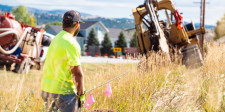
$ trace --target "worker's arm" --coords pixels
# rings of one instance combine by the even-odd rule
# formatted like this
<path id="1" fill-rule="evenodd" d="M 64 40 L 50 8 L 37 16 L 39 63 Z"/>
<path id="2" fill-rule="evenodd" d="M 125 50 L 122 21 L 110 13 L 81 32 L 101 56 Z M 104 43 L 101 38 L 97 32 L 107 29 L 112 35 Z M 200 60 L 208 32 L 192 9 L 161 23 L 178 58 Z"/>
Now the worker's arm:
<path id="1" fill-rule="evenodd" d="M 84 77 L 82 69 L 80 65 L 78 66 L 73 66 L 71 72 L 72 70 L 72 73 L 75 79 L 74 80 L 76 81 L 77 85 L 77 94 L 79 95 L 83 95 L 84 93 Z"/>

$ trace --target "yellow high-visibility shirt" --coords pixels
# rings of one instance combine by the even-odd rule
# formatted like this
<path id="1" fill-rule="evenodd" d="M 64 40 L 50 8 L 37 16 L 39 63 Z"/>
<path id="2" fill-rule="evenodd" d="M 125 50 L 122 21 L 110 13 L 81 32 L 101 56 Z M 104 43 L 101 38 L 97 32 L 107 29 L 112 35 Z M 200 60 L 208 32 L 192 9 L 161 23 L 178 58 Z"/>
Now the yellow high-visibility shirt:
<path id="1" fill-rule="evenodd" d="M 73 81 L 71 69 L 71 66 L 78 66 L 81 64 L 80 61 L 80 57 L 81 51 L 80 47 L 78 43 L 73 37 L 71 34 L 63 30 L 61 32 L 57 34 L 55 38 L 52 41 L 49 47 L 44 65 L 43 69 L 43 73 L 41 85 L 41 89 L 46 92 L 57 94 L 71 94 L 75 93 L 75 87 Z"/>

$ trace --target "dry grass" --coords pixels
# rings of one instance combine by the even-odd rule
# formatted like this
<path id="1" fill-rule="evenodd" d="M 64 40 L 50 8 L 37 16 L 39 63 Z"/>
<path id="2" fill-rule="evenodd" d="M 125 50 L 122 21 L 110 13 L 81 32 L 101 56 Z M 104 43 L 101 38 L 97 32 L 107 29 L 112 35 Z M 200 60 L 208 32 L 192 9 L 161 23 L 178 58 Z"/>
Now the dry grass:
<path id="1" fill-rule="evenodd" d="M 152 53 L 148 61 L 146 61 L 144 57 L 142 62 L 146 62 L 149 64 L 141 64 L 140 68 L 135 67 L 139 64 L 82 64 L 85 75 L 85 83 L 86 91 L 104 82 L 109 79 L 130 69 L 133 68 L 133 71 L 111 83 L 113 93 L 111 97 L 107 98 L 104 94 L 106 86 L 97 89 L 92 92 L 96 101 L 90 109 L 92 111 L 126 111 L 151 111 L 155 112 L 162 111 L 170 111 L 174 112 L 179 111 L 195 111 L 224 112 L 225 110 L 225 66 L 223 65 L 225 61 L 225 46 L 219 46 L 215 44 L 208 44 L 207 50 L 208 52 L 205 58 L 205 62 L 202 67 L 194 69 L 187 69 L 183 66 L 179 64 L 170 63 L 166 57 L 161 55 Z M 44 104 L 40 96 L 41 91 L 40 86 L 41 76 L 42 72 L 40 71 L 33 70 L 27 75 L 16 74 L 2 70 L 0 72 L 0 111 L 3 112 L 19 111 L 26 112 L 39 112 L 44 111 Z M 83 109 L 85 111 L 89 110 Z M 88 98 L 89 93 L 87 95 Z"/>

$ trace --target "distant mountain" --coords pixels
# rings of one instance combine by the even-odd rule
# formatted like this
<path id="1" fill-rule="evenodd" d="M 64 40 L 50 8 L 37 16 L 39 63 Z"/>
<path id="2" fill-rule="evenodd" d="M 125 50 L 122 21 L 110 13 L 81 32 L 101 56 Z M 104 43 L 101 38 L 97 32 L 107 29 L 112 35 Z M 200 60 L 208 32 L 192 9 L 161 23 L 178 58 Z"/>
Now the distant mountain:
<path id="1" fill-rule="evenodd" d="M 12 6 L 2 5 L 0 3 L 0 10 L 6 12 L 4 11 L 10 12 L 13 7 Z"/>
<path id="2" fill-rule="evenodd" d="M 121 18 L 123 19 L 117 18 L 112 18 L 96 17 L 91 16 L 87 17 L 81 17 L 82 21 L 100 21 L 108 28 L 119 28 L 121 29 L 134 28 L 134 20 L 132 19 L 127 19 Z M 61 14 L 41 14 L 35 13 L 35 16 L 37 20 L 37 24 L 40 25 L 56 21 L 62 21 L 62 19 L 63 15 Z"/>
<path id="3" fill-rule="evenodd" d="M 84 21 L 101 21 L 106 27 L 111 28 L 120 28 L 122 29 L 135 28 L 135 26 L 134 19 L 122 18 L 107 18 L 103 17 L 93 16 L 91 14 L 85 13 L 81 13 L 82 19 Z M 67 11 L 65 10 L 42 10 L 34 8 L 29 8 L 28 6 L 28 12 L 35 16 L 35 17 L 37 20 L 37 25 L 40 25 L 50 23 L 56 21 L 62 21 L 63 14 Z M 4 12 L 6 11 L 9 12 L 11 11 L 13 7 L 12 6 L 2 5 L 0 3 L 0 10 Z M 215 26 L 211 25 L 205 25 L 206 28 L 215 28 Z M 196 28 L 199 28 L 200 24 L 199 23 L 195 23 Z M 185 24 L 187 23 L 186 21 Z"/>
<path id="4" fill-rule="evenodd" d="M 205 25 L 205 28 L 208 29 L 214 29 L 216 27 L 213 25 Z M 198 28 L 200 28 L 200 23 L 195 23 L 195 27 Z"/>
<path id="5" fill-rule="evenodd" d="M 83 17 L 82 19 L 85 21 L 101 21 L 106 27 L 111 28 L 119 28 L 124 29 L 135 28 L 135 26 L 134 19 L 124 18 L 112 18 L 96 17 Z M 216 27 L 213 25 L 205 25 L 206 29 L 211 29 Z M 198 28 L 200 27 L 200 23 L 195 23 L 195 27 Z M 184 24 L 186 24 L 189 22 L 184 22 Z"/>
<path id="6" fill-rule="evenodd" d="M 213 25 L 205 25 L 206 29 L 212 29 L 216 27 Z M 194 23 L 194 24 L 196 28 L 200 28 L 200 23 Z M 184 24 L 188 24 L 189 22 L 184 21 Z"/>
<path id="7" fill-rule="evenodd" d="M 63 15 L 61 14 L 57 14 L 43 13 L 34 13 L 34 15 L 37 20 L 37 25 L 41 25 L 54 22 L 57 21 L 61 22 L 62 20 Z"/>

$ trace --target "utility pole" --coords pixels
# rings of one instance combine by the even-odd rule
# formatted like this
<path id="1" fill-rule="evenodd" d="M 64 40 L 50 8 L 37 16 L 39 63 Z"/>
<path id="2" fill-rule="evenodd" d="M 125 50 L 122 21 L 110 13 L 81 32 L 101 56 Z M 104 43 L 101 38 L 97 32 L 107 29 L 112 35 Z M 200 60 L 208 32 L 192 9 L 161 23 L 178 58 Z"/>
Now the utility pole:
<path id="1" fill-rule="evenodd" d="M 201 17 L 202 15 L 201 22 L 201 27 L 205 27 L 205 0 L 202 0 L 201 4 L 202 2 L 201 6 L 202 10 L 201 11 Z M 204 42 L 205 34 L 201 34 L 201 44 L 202 54 L 203 59 L 204 57 Z"/>
<path id="2" fill-rule="evenodd" d="M 200 5 L 200 25 L 201 29 L 203 27 L 205 27 L 205 11 L 206 1 L 205 0 L 201 0 Z M 201 49 L 202 56 L 204 60 L 204 44 L 205 34 L 201 34 L 200 43 L 200 48 L 201 46 L 200 50 Z M 196 3 L 200 3 L 198 2 L 193 2 Z M 209 4 L 209 2 L 206 3 Z"/>

